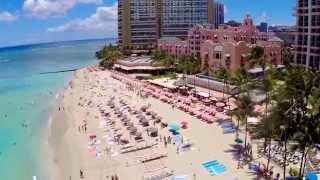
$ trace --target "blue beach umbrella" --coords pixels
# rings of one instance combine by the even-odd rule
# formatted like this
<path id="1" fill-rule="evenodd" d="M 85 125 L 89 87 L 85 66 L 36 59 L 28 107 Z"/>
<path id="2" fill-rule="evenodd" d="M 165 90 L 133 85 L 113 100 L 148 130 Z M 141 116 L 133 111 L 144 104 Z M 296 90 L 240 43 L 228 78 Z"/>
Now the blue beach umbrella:
<path id="1" fill-rule="evenodd" d="M 315 172 L 308 172 L 306 176 L 306 180 L 318 180 L 317 175 Z"/>
<path id="2" fill-rule="evenodd" d="M 170 123 L 168 127 L 170 127 L 168 128 L 175 131 L 179 131 L 180 129 L 180 125 L 176 123 Z"/>

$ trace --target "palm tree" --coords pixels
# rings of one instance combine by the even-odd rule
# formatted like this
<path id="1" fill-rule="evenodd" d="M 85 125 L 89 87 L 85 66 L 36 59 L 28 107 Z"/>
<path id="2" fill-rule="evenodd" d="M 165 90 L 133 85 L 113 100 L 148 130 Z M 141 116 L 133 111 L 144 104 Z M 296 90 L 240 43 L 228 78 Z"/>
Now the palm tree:
<path id="1" fill-rule="evenodd" d="M 108 69 L 112 68 L 114 64 L 117 60 L 123 56 L 121 52 L 118 48 L 118 47 L 111 44 L 107 45 L 109 46 L 105 46 L 100 50 L 96 52 L 96 57 L 101 60 L 99 64 L 101 66 Z"/>
<path id="2" fill-rule="evenodd" d="M 239 128 L 239 124 L 240 122 L 244 124 L 245 126 L 245 138 L 244 142 L 245 146 L 245 150 L 247 147 L 247 143 L 248 125 L 248 117 L 254 115 L 254 105 L 250 96 L 250 95 L 243 93 L 245 94 L 241 94 L 236 97 L 236 101 L 235 102 L 236 108 L 230 111 L 229 114 L 236 117 L 238 121 L 237 129 L 237 133 L 238 135 Z"/>
<path id="3" fill-rule="evenodd" d="M 243 69 L 237 69 L 231 78 L 231 80 L 237 87 L 239 91 L 238 94 L 235 94 L 231 96 L 232 98 L 236 100 L 236 102 L 237 102 L 241 94 L 245 94 L 249 95 L 248 83 L 249 79 L 247 72 Z M 238 137 L 239 135 L 240 120 L 242 119 L 240 111 L 239 111 L 236 109 L 232 110 L 228 110 L 227 114 L 232 117 L 235 116 L 237 120 L 236 136 Z"/>
<path id="4" fill-rule="evenodd" d="M 177 66 L 177 70 L 184 73 L 189 74 L 194 74 L 200 71 L 200 61 L 195 58 L 192 56 L 182 56 L 178 59 Z"/>
<path id="5" fill-rule="evenodd" d="M 269 167 L 271 156 L 270 157 L 271 151 L 271 145 L 274 133 L 274 131 L 278 124 L 278 118 L 275 116 L 270 115 L 270 116 L 262 118 L 261 120 L 253 130 L 254 139 L 255 138 L 259 139 L 262 138 L 264 139 L 264 151 L 266 151 L 266 147 L 269 146 L 268 154 L 267 159 L 267 170 L 269 170 Z"/>
<path id="6" fill-rule="evenodd" d="M 262 68 L 263 78 L 264 80 L 265 78 L 265 72 L 267 65 L 267 61 L 265 53 L 264 48 L 259 46 L 255 46 L 251 51 L 248 58 L 249 62 L 249 66 L 251 67 L 258 66 Z"/>
<path id="7" fill-rule="evenodd" d="M 318 72 L 308 71 L 302 68 L 291 67 L 286 69 L 280 78 L 282 82 L 276 90 L 273 98 L 277 108 L 271 113 L 274 114 L 278 113 L 281 124 L 278 133 L 282 130 L 282 139 L 284 140 L 285 150 L 287 147 L 287 141 L 290 140 L 297 142 L 297 145 L 293 148 L 301 150 L 302 154 L 300 165 L 299 177 L 302 178 L 304 173 L 305 162 L 309 151 L 313 149 L 314 145 L 319 142 L 320 122 L 319 118 L 320 96 L 320 89 L 319 91 L 320 83 L 320 76 Z M 285 178 L 286 162 L 286 153 L 284 159 L 284 176 Z"/>

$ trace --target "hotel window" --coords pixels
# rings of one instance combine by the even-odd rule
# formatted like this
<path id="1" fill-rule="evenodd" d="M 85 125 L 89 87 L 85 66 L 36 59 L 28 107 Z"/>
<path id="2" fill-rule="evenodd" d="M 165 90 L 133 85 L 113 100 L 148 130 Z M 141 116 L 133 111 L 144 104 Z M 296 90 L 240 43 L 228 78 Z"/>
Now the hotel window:
<path id="1" fill-rule="evenodd" d="M 227 54 L 226 57 L 226 66 L 229 67 L 230 67 L 231 63 L 231 59 L 230 54 Z"/>
<path id="2" fill-rule="evenodd" d="M 221 54 L 219 53 L 215 53 L 215 59 L 221 59 Z"/>

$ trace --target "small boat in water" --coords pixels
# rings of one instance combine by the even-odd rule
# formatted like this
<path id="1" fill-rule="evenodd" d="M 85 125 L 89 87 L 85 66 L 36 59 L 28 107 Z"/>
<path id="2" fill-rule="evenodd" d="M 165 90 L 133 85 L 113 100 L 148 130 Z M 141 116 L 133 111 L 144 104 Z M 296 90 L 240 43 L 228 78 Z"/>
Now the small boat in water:
<path id="1" fill-rule="evenodd" d="M 37 177 L 35 176 L 33 176 L 33 180 L 37 180 Z"/>

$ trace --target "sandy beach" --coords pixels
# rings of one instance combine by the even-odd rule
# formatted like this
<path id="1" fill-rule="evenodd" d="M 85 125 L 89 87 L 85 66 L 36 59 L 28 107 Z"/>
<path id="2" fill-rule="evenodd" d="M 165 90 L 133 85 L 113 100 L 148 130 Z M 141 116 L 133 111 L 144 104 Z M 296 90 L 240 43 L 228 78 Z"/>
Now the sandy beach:
<path id="1" fill-rule="evenodd" d="M 235 138 L 235 134 L 224 134 L 220 126 L 216 123 L 209 124 L 166 103 L 151 97 L 146 98 L 139 95 L 139 91 L 130 90 L 121 82 L 111 78 L 111 71 L 100 71 L 90 72 L 86 69 L 75 71 L 74 78 L 65 90 L 59 105 L 53 115 L 53 119 L 49 141 L 54 151 L 54 161 L 57 170 L 52 173 L 52 179 L 71 180 L 85 179 L 90 180 L 107 180 L 116 175 L 121 180 L 139 180 L 164 175 L 162 179 L 170 179 L 174 176 L 184 177 L 188 179 L 210 180 L 215 179 L 252 179 L 256 177 L 247 167 L 238 168 L 238 162 L 234 157 L 233 147 Z M 163 138 L 169 136 L 173 137 L 168 128 L 162 128 L 160 124 L 150 122 L 150 126 L 158 130 L 158 137 L 150 137 L 146 127 L 141 126 L 133 111 L 139 112 L 141 107 L 149 105 L 149 110 L 158 115 L 164 122 L 180 124 L 183 120 L 188 122 L 188 128 L 179 130 L 181 139 L 165 144 Z M 115 111 L 117 107 L 135 126 L 140 133 L 143 141 L 135 141 L 133 136 L 120 120 Z M 216 160 L 226 168 L 225 172 L 212 176 L 210 172 L 202 166 L 202 163 L 212 160 Z M 126 137 L 129 142 L 127 145 L 119 145 L 119 141 L 114 140 L 115 133 L 118 129 L 121 133 L 122 137 Z M 190 144 L 191 148 L 182 149 L 184 144 Z M 151 119 L 148 115 L 143 114 L 147 119 Z M 143 146 L 142 150 L 133 150 Z M 115 107 L 110 107 L 111 101 Z M 169 174 L 166 178 L 164 174 Z"/>

